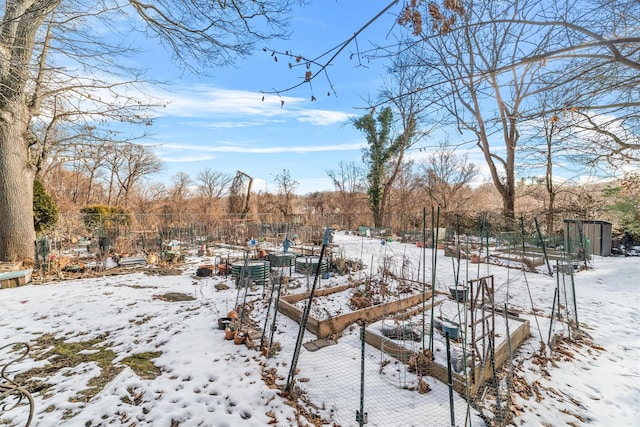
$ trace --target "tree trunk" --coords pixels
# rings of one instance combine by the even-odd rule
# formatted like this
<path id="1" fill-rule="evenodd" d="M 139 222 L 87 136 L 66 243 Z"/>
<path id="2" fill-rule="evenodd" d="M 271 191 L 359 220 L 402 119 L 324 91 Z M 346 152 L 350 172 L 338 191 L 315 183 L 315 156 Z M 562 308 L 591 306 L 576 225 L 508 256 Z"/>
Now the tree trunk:
<path id="1" fill-rule="evenodd" d="M 515 176 L 514 155 L 514 150 L 508 150 L 507 157 L 511 162 L 508 160 L 501 164 L 509 166 L 505 169 L 506 179 L 502 179 L 494 162 L 488 139 L 482 127 L 483 132 L 480 136 L 477 146 L 482 150 L 490 172 L 494 186 L 500 195 L 503 206 L 503 217 L 510 219 L 515 218 Z"/>
<path id="2" fill-rule="evenodd" d="M 515 198 L 513 188 L 507 188 L 505 194 L 507 196 L 503 196 L 503 216 L 508 219 L 515 219 Z"/>
<path id="3" fill-rule="evenodd" d="M 374 212 L 374 227 L 378 229 L 382 228 L 384 225 L 384 216 L 385 214 L 382 206 L 379 206 Z"/>
<path id="4" fill-rule="evenodd" d="M 34 248 L 35 234 L 33 220 L 33 190 L 34 170 L 29 163 L 29 153 L 25 139 L 27 131 L 28 113 L 24 105 L 13 103 L 0 110 L 0 261 L 21 261 L 25 259 L 34 257 Z"/>
<path id="5" fill-rule="evenodd" d="M 35 234 L 33 220 L 33 183 L 35 171 L 30 162 L 29 145 L 34 136 L 30 134 L 29 125 L 31 115 L 37 112 L 40 100 L 27 95 L 27 88 L 30 77 L 29 66 L 34 50 L 35 37 L 41 25 L 49 13 L 57 7 L 61 0 L 33 0 L 5 2 L 4 13 L 0 27 L 0 228 L 0 261 L 17 261 L 34 257 L 34 248 Z M 33 102 L 24 102 L 31 98 Z"/>
<path id="6" fill-rule="evenodd" d="M 504 209 L 503 216 L 509 219 L 515 219 L 515 190 L 516 186 L 515 171 L 515 153 L 517 141 L 517 137 L 513 135 L 505 141 L 507 162 L 504 166 L 505 171 L 504 186 L 503 205 Z M 511 124 L 511 130 L 515 130 L 515 124 Z"/>
<path id="7" fill-rule="evenodd" d="M 549 193 L 549 206 L 546 215 L 546 231 L 548 236 L 552 236 L 554 233 L 555 223 L 554 225 L 555 205 L 555 193 Z"/>
<path id="8" fill-rule="evenodd" d="M 555 129 L 555 119 L 551 119 L 548 130 L 545 126 L 546 142 L 546 170 L 545 179 L 546 189 L 549 196 L 549 204 L 546 216 L 547 235 L 550 236 L 554 233 L 554 221 L 555 199 L 555 189 L 553 179 L 553 170 L 552 151 L 553 147 L 552 142 L 552 136 Z"/>

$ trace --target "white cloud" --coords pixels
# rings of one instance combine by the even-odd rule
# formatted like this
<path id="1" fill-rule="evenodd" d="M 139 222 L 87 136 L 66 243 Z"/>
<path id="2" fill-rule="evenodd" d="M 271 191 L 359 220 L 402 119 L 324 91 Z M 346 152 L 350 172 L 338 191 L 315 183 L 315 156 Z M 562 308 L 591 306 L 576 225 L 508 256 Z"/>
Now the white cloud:
<path id="1" fill-rule="evenodd" d="M 217 157 L 214 155 L 194 155 L 192 156 L 182 156 L 178 157 L 174 156 L 162 156 L 160 157 L 163 162 L 171 163 L 194 162 L 209 160 L 215 159 Z"/>
<path id="2" fill-rule="evenodd" d="M 226 145 L 217 145 L 213 146 L 172 143 L 162 144 L 161 149 L 169 150 L 194 151 L 212 153 L 218 152 L 223 153 L 242 153 L 265 154 L 290 153 L 292 152 L 301 153 L 307 153 L 333 151 L 347 151 L 358 150 L 362 148 L 362 143 L 304 146 L 300 145 L 263 147 L 245 146 L 229 143 L 222 143 Z M 204 160 L 204 155 L 200 158 Z"/>
<path id="3" fill-rule="evenodd" d="M 215 88 L 205 86 L 182 88 L 168 96 L 168 106 L 158 113 L 162 114 L 181 117 L 207 117 L 211 114 L 226 114 L 272 116 L 281 110 L 280 99 L 274 96 L 265 96 L 264 101 L 261 100 L 262 94 L 255 92 Z M 301 98 L 284 97 L 285 104 L 300 102 Z"/>
<path id="4" fill-rule="evenodd" d="M 282 120 L 274 121 L 273 120 L 269 121 L 265 120 L 257 121 L 239 121 L 222 121 L 202 123 L 203 122 L 198 122 L 195 126 L 200 126 L 205 128 L 214 129 L 226 129 L 241 128 L 252 127 L 258 125 L 265 125 L 270 123 L 283 122 Z"/>
<path id="5" fill-rule="evenodd" d="M 298 113 L 297 121 L 306 122 L 316 125 L 329 125 L 337 123 L 345 123 L 352 117 L 357 116 L 354 114 L 349 114 L 337 111 L 321 110 L 303 110 Z"/>
<path id="6" fill-rule="evenodd" d="M 208 86 L 180 87 L 171 93 L 153 95 L 167 100 L 168 104 L 165 108 L 156 110 L 157 116 L 166 116 L 217 119 L 221 120 L 208 123 L 206 127 L 243 127 L 268 123 L 274 120 L 295 120 L 321 126 L 347 122 L 353 115 L 339 111 L 301 108 L 300 104 L 306 102 L 306 98 L 284 96 L 268 95 L 257 92 L 238 90 L 224 89 Z M 230 117 L 237 117 L 239 120 L 229 120 Z"/>

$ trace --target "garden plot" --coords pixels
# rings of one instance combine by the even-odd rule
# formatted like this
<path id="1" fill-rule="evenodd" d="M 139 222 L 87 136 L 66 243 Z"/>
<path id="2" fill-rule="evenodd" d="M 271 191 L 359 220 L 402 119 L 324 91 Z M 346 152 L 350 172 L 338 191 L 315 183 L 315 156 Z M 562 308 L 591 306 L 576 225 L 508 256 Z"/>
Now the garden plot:
<path id="1" fill-rule="evenodd" d="M 424 298 L 421 284 L 405 280 L 384 280 L 379 276 L 369 279 L 351 279 L 346 284 L 329 288 L 318 289 L 314 292 L 314 296 L 307 325 L 308 330 L 321 338 L 340 333 L 349 325 L 359 321 L 374 322 L 388 315 L 403 311 L 422 303 L 424 299 L 429 300 L 431 296 L 431 289 L 427 286 Z M 309 298 L 309 292 L 282 296 L 278 307 L 281 312 L 294 320 L 299 321 Z"/>
<path id="2" fill-rule="evenodd" d="M 429 386 L 426 377 L 434 378 L 443 384 L 447 384 L 447 342 L 443 326 L 456 329 L 457 337 L 450 331 L 449 350 L 453 370 L 451 380 L 454 389 L 464 396 L 467 390 L 473 394 L 495 374 L 495 370 L 508 359 L 510 349 L 515 350 L 530 335 L 528 321 L 497 311 L 487 302 L 494 289 L 492 276 L 471 282 L 472 292 L 458 300 L 448 294 L 438 293 L 432 297 L 430 287 L 423 298 L 422 284 L 409 280 L 396 279 L 382 280 L 382 274 L 369 279 L 363 278 L 357 280 L 352 276 L 342 285 L 316 290 L 306 328 L 318 338 L 336 337 L 357 321 L 366 322 L 365 342 L 380 352 L 379 365 L 380 380 L 405 390 L 417 390 L 421 393 L 428 392 Z M 283 296 L 277 309 L 298 323 L 309 299 L 309 292 Z"/>
<path id="3" fill-rule="evenodd" d="M 327 294 L 313 300 L 310 313 L 316 318 L 321 320 L 374 306 L 392 302 L 422 292 L 422 284 L 399 280 L 386 280 L 380 276 L 371 278 L 351 278 L 348 284 L 335 288 L 335 292 Z M 294 303 L 298 309 L 302 310 L 306 304 L 306 299 Z"/>
<path id="4" fill-rule="evenodd" d="M 508 359 L 510 347 L 513 352 L 529 336 L 529 322 L 501 311 L 492 310 L 489 306 L 477 307 L 473 313 L 468 304 L 451 299 L 438 298 L 434 304 L 433 317 L 433 335 L 432 335 L 430 306 L 425 313 L 421 311 L 409 317 L 387 317 L 368 326 L 365 337 L 367 342 L 406 365 L 402 368 L 381 366 L 381 374 L 387 377 L 391 383 L 406 382 L 405 387 L 417 387 L 417 377 L 406 374 L 417 369 L 446 383 L 447 379 L 447 345 L 445 332 L 449 330 L 449 343 L 454 387 L 459 392 L 464 393 L 467 382 L 463 376 L 467 374 L 472 393 L 493 374 L 491 366 L 498 367 Z"/>

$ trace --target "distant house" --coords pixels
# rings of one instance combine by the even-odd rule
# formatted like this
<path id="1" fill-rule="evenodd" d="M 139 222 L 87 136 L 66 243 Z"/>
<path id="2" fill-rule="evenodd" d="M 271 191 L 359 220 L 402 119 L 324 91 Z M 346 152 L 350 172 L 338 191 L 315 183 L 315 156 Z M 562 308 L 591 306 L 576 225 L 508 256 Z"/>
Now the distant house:
<path id="1" fill-rule="evenodd" d="M 572 257 L 576 258 L 593 255 L 600 256 L 610 256 L 612 247 L 612 224 L 608 222 L 599 220 L 581 220 L 565 219 L 565 247 Z"/>

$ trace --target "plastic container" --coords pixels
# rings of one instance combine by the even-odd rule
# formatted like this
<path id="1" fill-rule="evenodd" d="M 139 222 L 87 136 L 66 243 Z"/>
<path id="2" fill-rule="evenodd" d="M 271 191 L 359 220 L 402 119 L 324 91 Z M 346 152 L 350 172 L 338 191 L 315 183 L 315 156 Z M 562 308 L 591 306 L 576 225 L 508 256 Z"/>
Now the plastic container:
<path id="1" fill-rule="evenodd" d="M 221 330 L 225 330 L 232 320 L 230 317 L 223 317 L 218 319 L 218 328 Z"/>
<path id="2" fill-rule="evenodd" d="M 451 287 L 449 288 L 450 292 L 454 299 L 458 302 L 464 302 L 468 300 L 469 294 L 469 288 L 467 287 L 462 286 L 458 285 L 459 286 Z"/>
<path id="3" fill-rule="evenodd" d="M 448 333 L 450 339 L 456 340 L 459 336 L 459 326 L 444 322 L 442 324 L 442 331 L 445 336 Z"/>

